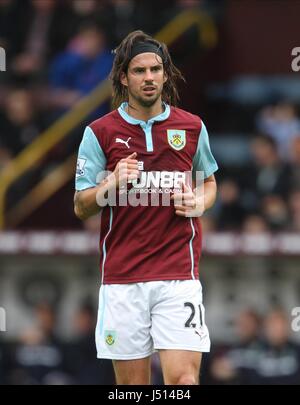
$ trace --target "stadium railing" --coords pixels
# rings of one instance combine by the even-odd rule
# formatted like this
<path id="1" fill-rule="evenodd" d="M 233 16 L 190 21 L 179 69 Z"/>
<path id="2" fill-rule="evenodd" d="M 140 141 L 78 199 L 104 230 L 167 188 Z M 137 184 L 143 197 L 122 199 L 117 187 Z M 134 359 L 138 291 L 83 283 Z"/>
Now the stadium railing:
<path id="1" fill-rule="evenodd" d="M 65 255 L 86 256 L 93 255 L 97 256 L 99 252 L 99 233 L 87 231 L 27 231 L 23 232 L 15 231 L 4 231 L 0 233 L 0 255 L 54 255 L 52 254 Z M 296 257 L 300 257 L 300 233 L 284 232 L 276 234 L 264 233 L 252 234 L 244 233 L 222 232 L 215 233 L 207 233 L 203 241 L 203 252 L 206 256 L 228 258 L 240 256 L 251 257 L 274 257 L 279 256 Z"/>
<path id="2" fill-rule="evenodd" d="M 291 233 L 271 234 L 206 233 L 203 242 L 203 255 L 199 266 L 200 278 L 204 293 L 205 315 L 214 346 L 236 343 L 236 334 L 234 326 L 238 315 L 245 309 L 254 310 L 263 316 L 272 308 L 282 307 L 291 321 L 292 309 L 299 308 L 299 295 L 300 277 L 299 268 L 300 246 L 300 235 Z M 24 325 L 28 325 L 33 320 L 31 311 L 41 300 L 48 300 L 56 309 L 60 319 L 56 331 L 61 336 L 74 338 L 72 315 L 85 297 L 89 297 L 96 304 L 99 296 L 94 286 L 99 284 L 99 233 L 66 231 L 62 232 L 51 231 L 31 232 L 0 231 L 0 256 L 1 260 L 0 295 L 1 299 L 0 306 L 7 309 L 7 331 L 3 337 L 9 340 L 15 340 L 24 335 Z M 300 334 L 290 329 L 291 337 L 300 343 Z"/>

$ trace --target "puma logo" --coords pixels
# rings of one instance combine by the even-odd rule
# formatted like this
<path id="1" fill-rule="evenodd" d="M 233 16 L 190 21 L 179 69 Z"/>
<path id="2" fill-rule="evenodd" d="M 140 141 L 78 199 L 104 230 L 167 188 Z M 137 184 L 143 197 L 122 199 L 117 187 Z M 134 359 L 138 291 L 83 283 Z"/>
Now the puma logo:
<path id="1" fill-rule="evenodd" d="M 206 337 L 206 334 L 202 332 L 200 333 L 197 331 L 195 331 L 195 335 L 196 333 L 200 338 L 201 340 Z"/>
<path id="2" fill-rule="evenodd" d="M 124 140 L 120 138 L 116 138 L 116 143 L 122 143 L 126 145 L 128 149 L 130 148 L 129 144 L 128 144 L 131 139 L 131 137 L 129 137 L 127 141 Z"/>

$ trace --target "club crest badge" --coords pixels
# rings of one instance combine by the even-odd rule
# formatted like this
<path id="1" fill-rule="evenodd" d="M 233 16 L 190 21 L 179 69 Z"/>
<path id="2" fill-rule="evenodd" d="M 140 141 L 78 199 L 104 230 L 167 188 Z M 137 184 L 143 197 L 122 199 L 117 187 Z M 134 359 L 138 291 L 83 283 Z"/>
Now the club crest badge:
<path id="1" fill-rule="evenodd" d="M 167 130 L 168 142 L 170 146 L 174 149 L 178 151 L 183 149 L 185 147 L 186 143 L 186 131 L 184 130 L 177 130 L 169 129 L 171 130 Z"/>
<path id="2" fill-rule="evenodd" d="M 115 344 L 116 338 L 116 333 L 115 331 L 107 330 L 105 332 L 105 341 L 108 346 L 111 346 Z"/>

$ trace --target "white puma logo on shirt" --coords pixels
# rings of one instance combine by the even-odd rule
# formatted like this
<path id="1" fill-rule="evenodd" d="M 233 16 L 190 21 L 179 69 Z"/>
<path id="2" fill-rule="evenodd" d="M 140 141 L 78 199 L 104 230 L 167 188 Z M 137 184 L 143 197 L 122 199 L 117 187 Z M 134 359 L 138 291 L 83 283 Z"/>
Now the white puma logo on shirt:
<path id="1" fill-rule="evenodd" d="M 126 145 L 129 150 L 130 146 L 128 144 L 131 139 L 131 137 L 129 137 L 127 141 L 124 140 L 120 138 L 116 138 L 116 143 L 122 143 Z"/>

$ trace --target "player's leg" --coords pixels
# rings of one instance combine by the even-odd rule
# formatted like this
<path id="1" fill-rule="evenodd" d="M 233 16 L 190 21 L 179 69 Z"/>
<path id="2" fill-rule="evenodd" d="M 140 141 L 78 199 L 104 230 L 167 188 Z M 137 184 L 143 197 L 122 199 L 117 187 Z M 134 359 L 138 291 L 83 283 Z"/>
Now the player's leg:
<path id="1" fill-rule="evenodd" d="M 150 357 L 153 352 L 153 342 L 150 333 L 151 324 L 149 306 L 149 301 L 147 295 L 147 287 L 143 283 L 121 284 L 123 285 L 114 284 L 101 286 L 99 297 L 99 305 L 98 318 L 96 330 L 96 335 L 97 357 L 109 359 L 113 360 L 114 367 L 117 384 L 149 384 L 150 378 Z"/>
<path id="2" fill-rule="evenodd" d="M 160 350 L 159 352 L 162 369 L 163 372 L 164 382 L 167 385 L 199 385 L 199 378 L 202 355 L 200 352 L 185 351 L 179 350 Z"/>
<path id="3" fill-rule="evenodd" d="M 152 322 L 151 333 L 154 343 L 154 349 L 159 350 L 165 384 L 199 384 L 199 373 L 201 362 L 203 352 L 209 352 L 210 348 L 210 342 L 209 333 L 205 321 L 205 314 L 204 307 L 202 303 L 202 288 L 199 280 L 176 280 L 156 282 L 154 287 L 155 295 L 155 303 L 151 308 Z"/>
<path id="4" fill-rule="evenodd" d="M 151 357 L 135 360 L 114 360 L 113 363 L 116 379 L 117 385 L 149 385 L 151 378 Z"/>

